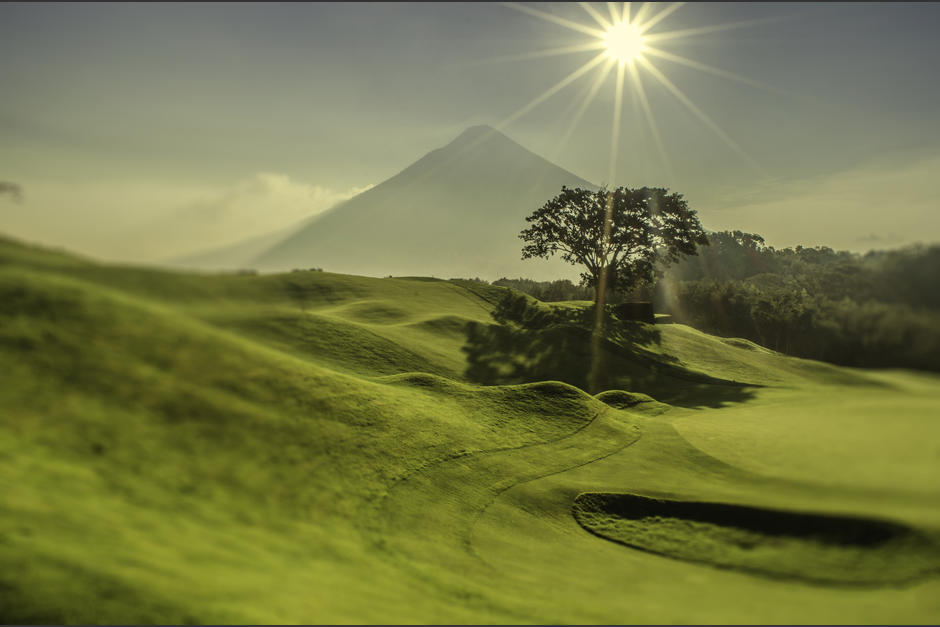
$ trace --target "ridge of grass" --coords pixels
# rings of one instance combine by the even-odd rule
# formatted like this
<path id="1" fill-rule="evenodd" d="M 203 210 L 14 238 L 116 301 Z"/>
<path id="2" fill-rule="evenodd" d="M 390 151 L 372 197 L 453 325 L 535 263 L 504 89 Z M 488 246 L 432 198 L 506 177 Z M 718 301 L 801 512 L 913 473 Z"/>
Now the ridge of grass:
<path id="1" fill-rule="evenodd" d="M 876 590 L 868 601 L 830 590 L 782 588 L 669 560 L 660 563 L 589 543 L 570 514 L 579 492 L 650 491 L 760 505 L 819 508 L 818 498 L 849 513 L 877 510 L 919 528 L 940 525 L 930 445 L 936 377 L 849 370 L 792 358 L 676 325 L 626 327 L 605 344 L 613 386 L 592 398 L 564 375 L 582 367 L 583 352 L 557 352 L 584 335 L 570 327 L 548 325 L 520 338 L 536 340 L 553 357 L 530 379 L 482 386 L 469 369 L 470 328 L 492 329 L 506 289 L 462 280 L 380 279 L 309 271 L 276 275 L 190 274 L 97 263 L 0 238 L 0 564 L 0 623 L 693 622 L 699 616 L 768 622 L 776 618 L 863 621 L 876 602 L 907 620 L 936 621 L 936 583 L 927 582 L 898 596 Z M 612 583 L 636 565 L 641 563 L 651 582 L 684 581 L 698 598 L 732 598 L 735 585 L 745 585 L 754 603 L 722 612 L 715 600 L 699 615 L 694 604 L 673 604 L 669 587 L 641 589 L 616 599 L 605 582 L 594 585 L 598 598 L 584 591 L 588 574 Z M 867 461 L 854 453 L 893 441 L 883 481 L 857 470 Z M 540 360 L 523 344 L 495 354 L 501 360 Z M 529 304 L 539 310 L 583 310 L 585 303 Z M 901 417 L 866 436 L 882 410 Z M 832 485 L 821 478 L 841 476 L 834 459 L 857 479 Z M 852 416 L 828 416 L 853 397 Z M 853 449 L 831 452 L 843 440 Z"/>

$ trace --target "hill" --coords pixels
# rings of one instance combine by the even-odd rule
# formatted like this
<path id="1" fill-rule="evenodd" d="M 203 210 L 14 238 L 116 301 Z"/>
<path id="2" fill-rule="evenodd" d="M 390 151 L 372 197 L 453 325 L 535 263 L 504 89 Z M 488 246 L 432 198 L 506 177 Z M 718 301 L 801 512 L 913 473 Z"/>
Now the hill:
<path id="1" fill-rule="evenodd" d="M 603 347 L 611 388 L 593 397 L 579 389 L 582 353 L 571 351 L 583 336 L 583 303 L 540 304 L 510 290 L 469 281 L 375 278 L 310 271 L 281 274 L 191 274 L 103 265 L 0 238 L 0 544 L 0 623 L 418 623 L 935 622 L 940 619 L 938 457 L 937 376 L 851 370 L 784 356 L 742 340 L 716 338 L 681 325 L 615 324 Z M 635 524 L 626 503 L 654 499 L 658 508 Z M 761 523 L 741 528 L 755 510 Z"/>
<path id="2" fill-rule="evenodd" d="M 245 264 L 249 267 L 285 271 L 294 268 L 322 267 L 335 272 L 375 276 L 431 275 L 439 277 L 516 275 L 524 268 L 530 275 L 554 278 L 572 275 L 572 269 L 564 264 L 538 261 L 523 263 L 520 259 L 521 244 L 518 235 L 526 226 L 524 218 L 559 191 L 562 185 L 592 187 L 590 183 L 536 155 L 489 126 L 471 127 L 447 145 L 431 152 L 391 178 L 320 215 Z"/>

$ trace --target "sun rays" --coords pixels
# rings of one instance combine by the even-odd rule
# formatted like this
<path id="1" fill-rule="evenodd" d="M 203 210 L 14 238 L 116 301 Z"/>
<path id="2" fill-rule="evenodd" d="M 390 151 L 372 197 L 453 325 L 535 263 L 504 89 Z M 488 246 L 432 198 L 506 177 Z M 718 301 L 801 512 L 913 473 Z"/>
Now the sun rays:
<path id="1" fill-rule="evenodd" d="M 678 64 L 718 77 L 768 91 L 779 91 L 761 83 L 661 48 L 661 44 L 688 37 L 754 25 L 769 20 L 754 20 L 652 32 L 685 4 L 681 2 L 672 4 L 644 3 L 633 13 L 633 3 L 606 3 L 606 14 L 591 3 L 581 2 L 580 6 L 591 22 L 586 23 L 562 17 L 525 4 L 503 3 L 507 7 L 587 36 L 585 43 L 557 47 L 503 58 L 499 60 L 535 59 L 561 55 L 597 52 L 589 60 L 498 123 L 495 128 L 504 128 L 528 113 L 571 84 L 593 71 L 594 78 L 559 139 L 556 155 L 561 152 L 599 92 L 613 75 L 614 98 L 607 184 L 613 186 L 616 180 L 624 89 L 629 88 L 638 107 L 634 110 L 639 120 L 640 113 L 655 147 L 656 155 L 669 179 L 673 179 L 673 169 L 644 81 L 653 83 L 673 96 L 726 146 L 761 175 L 766 175 L 752 157 L 716 122 L 672 81 L 653 60 Z"/>
<path id="2" fill-rule="evenodd" d="M 757 21 L 718 24 L 674 30 L 651 30 L 664 24 L 684 3 L 662 4 L 643 3 L 634 14 L 632 3 L 607 3 L 607 15 L 590 3 L 580 2 L 579 6 L 594 24 L 577 22 L 524 4 L 504 3 L 510 8 L 587 36 L 586 42 L 518 55 L 516 59 L 536 59 L 568 54 L 595 53 L 586 62 L 511 114 L 495 127 L 501 129 L 528 113 L 568 86 L 593 72 L 594 78 L 576 107 L 559 141 L 554 156 L 558 157 L 592 103 L 611 75 L 615 74 L 607 176 L 603 184 L 612 190 L 618 186 L 617 169 L 621 136 L 624 90 L 629 85 L 636 118 L 636 129 L 640 132 L 645 123 L 666 177 L 671 182 L 675 177 L 671 161 L 644 84 L 644 77 L 679 101 L 686 110 L 718 138 L 721 142 L 761 175 L 766 175 L 744 149 L 654 63 L 653 59 L 678 64 L 724 79 L 764 89 L 771 89 L 755 81 L 663 49 L 659 45 L 682 38 L 752 25 Z M 600 341 L 604 333 L 604 307 L 607 282 L 606 267 L 600 273 L 591 350 L 592 358 L 588 377 L 591 389 L 596 387 L 600 371 Z M 609 193 L 602 242 L 610 238 L 612 197 Z"/>

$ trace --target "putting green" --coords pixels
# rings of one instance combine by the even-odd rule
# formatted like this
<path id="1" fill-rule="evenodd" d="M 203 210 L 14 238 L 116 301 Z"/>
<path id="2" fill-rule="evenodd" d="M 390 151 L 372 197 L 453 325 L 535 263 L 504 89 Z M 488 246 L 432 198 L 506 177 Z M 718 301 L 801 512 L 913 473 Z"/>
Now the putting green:
<path id="1" fill-rule="evenodd" d="M 733 569 L 701 555 L 662 555 L 637 549 L 587 533 L 572 514 L 572 508 L 584 493 L 630 493 L 660 499 L 725 503 L 767 510 L 907 520 L 911 524 L 935 517 L 936 499 L 884 501 L 873 496 L 757 475 L 726 464 L 692 447 L 666 422 L 659 418 L 639 423 L 641 435 L 637 443 L 599 462 L 509 489 L 486 510 L 473 532 L 473 547 L 499 576 L 494 585 L 504 590 L 526 589 L 526 594 L 507 600 L 517 612 L 537 615 L 540 622 L 719 623 L 761 622 L 774 623 L 918 623 L 937 613 L 940 582 L 926 572 L 908 582 L 861 587 L 841 586 L 795 578 L 784 579 Z M 702 539 L 700 526 L 673 526 L 669 541 L 691 552 Z M 821 565 L 805 563 L 806 552 L 790 551 L 786 566 L 797 569 Z M 938 537 L 934 530 L 927 541 L 935 548 Z M 876 557 L 869 565 L 883 566 Z"/>

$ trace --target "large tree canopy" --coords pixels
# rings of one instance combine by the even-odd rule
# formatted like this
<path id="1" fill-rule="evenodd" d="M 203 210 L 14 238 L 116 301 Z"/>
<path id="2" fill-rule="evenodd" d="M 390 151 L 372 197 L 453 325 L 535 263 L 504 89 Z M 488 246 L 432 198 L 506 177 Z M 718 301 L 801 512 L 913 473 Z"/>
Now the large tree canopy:
<path id="1" fill-rule="evenodd" d="M 652 280 L 657 272 L 682 256 L 696 254 L 696 245 L 709 243 L 697 216 L 680 194 L 670 193 L 664 188 L 627 188 L 591 190 L 562 187 L 562 191 L 525 219 L 532 224 L 519 235 L 525 242 L 522 258 L 548 258 L 557 253 L 567 262 L 585 267 L 581 277 L 585 284 L 595 288 L 596 300 L 603 300 L 602 288 L 627 290 Z"/>

